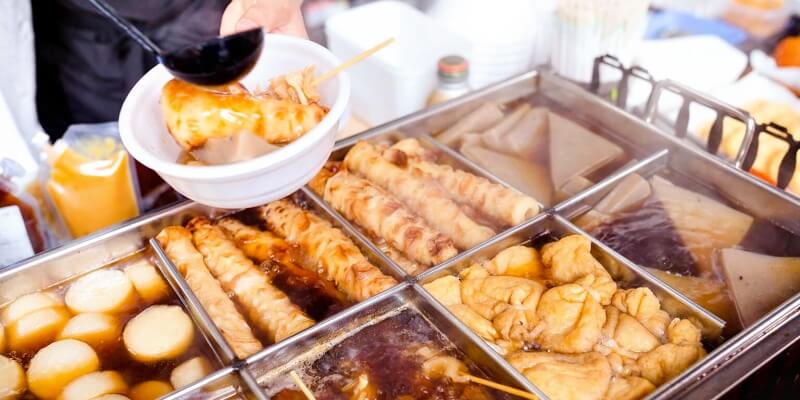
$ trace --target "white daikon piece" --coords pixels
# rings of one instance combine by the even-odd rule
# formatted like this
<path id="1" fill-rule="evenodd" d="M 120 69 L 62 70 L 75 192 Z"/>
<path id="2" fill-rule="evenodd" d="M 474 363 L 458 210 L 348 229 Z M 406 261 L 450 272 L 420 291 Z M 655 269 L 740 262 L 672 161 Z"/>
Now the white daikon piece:
<path id="1" fill-rule="evenodd" d="M 58 306 L 50 308 L 41 309 L 26 315 L 15 322 L 7 328 L 8 344 L 10 350 L 23 353 L 36 351 L 54 341 L 59 333 L 70 318 L 69 312 L 62 306 Z"/>
<path id="2" fill-rule="evenodd" d="M 39 351 L 32 359 L 27 371 L 27 378 L 30 391 L 37 396 L 43 399 L 55 399 L 69 383 L 77 378 L 100 369 L 100 362 L 96 353 L 88 344 L 72 339 L 67 339 L 52 343 Z"/>
<path id="3" fill-rule="evenodd" d="M 141 299 L 147 304 L 151 304 L 159 302 L 169 296 L 169 287 L 161 275 L 157 270 L 150 262 L 145 260 L 127 267 L 123 270 L 132 283 Z"/>
<path id="4" fill-rule="evenodd" d="M 137 298 L 133 285 L 124 272 L 118 270 L 104 269 L 89 274 L 79 279 L 71 285 L 65 296 L 65 301 L 68 307 L 75 313 L 87 313 L 92 312 L 115 313 L 128 311 L 136 306 Z"/>
<path id="5" fill-rule="evenodd" d="M 16 361 L 7 357 L 0 355 L 0 399 L 16 399 L 26 391 L 26 380 L 25 373 L 21 365 Z"/>
<path id="6" fill-rule="evenodd" d="M 130 400 L 154 400 L 173 391 L 173 387 L 168 383 L 163 381 L 153 380 L 142 382 L 132 387 L 129 393 Z"/>
<path id="7" fill-rule="evenodd" d="M 107 348 L 117 342 L 121 335 L 121 325 L 117 317 L 108 314 L 98 313 L 83 313 L 72 317 L 66 324 L 61 331 L 58 337 L 60 339 L 65 339 L 69 338 L 82 341 L 97 349 Z"/>
<path id="8" fill-rule="evenodd" d="M 212 366 L 205 357 L 200 356 L 188 360 L 175 367 L 172 371 L 170 377 L 170 382 L 176 390 L 189 385 L 203 378 L 213 372 Z"/>
<path id="9" fill-rule="evenodd" d="M 156 305 L 144 310 L 127 323 L 123 332 L 123 341 L 130 354 L 138 361 L 148 363 L 177 358 L 185 352 L 191 344 L 194 336 L 194 328 L 190 317 L 178 306 Z"/>
<path id="10" fill-rule="evenodd" d="M 99 371 L 84 375 L 70 382 L 64 389 L 57 400 L 89 400 L 103 395 L 114 394 L 125 394 L 128 390 L 128 386 L 123 377 L 117 371 Z"/>
<path id="11" fill-rule="evenodd" d="M 2 322 L 6 325 L 10 325 L 24 316 L 39 310 L 63 305 L 63 303 L 53 295 L 46 293 L 38 292 L 22 296 L 13 301 L 2 313 Z"/>

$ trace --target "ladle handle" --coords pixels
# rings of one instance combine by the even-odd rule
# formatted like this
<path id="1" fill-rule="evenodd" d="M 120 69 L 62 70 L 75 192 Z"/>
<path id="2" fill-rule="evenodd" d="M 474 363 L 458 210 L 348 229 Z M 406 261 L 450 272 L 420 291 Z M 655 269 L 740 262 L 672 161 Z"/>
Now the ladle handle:
<path id="1" fill-rule="evenodd" d="M 88 0 L 94 7 L 111 20 L 127 34 L 143 47 L 150 52 L 157 56 L 162 55 L 162 50 L 146 36 L 141 31 L 128 21 L 123 18 L 109 5 L 103 0 Z"/>

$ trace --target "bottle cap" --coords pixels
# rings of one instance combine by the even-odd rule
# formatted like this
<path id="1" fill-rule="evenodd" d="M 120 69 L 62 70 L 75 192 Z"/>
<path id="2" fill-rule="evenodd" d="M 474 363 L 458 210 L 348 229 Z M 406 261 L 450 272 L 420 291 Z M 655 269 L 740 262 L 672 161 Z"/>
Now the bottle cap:
<path id="1" fill-rule="evenodd" d="M 466 80 L 469 70 L 469 66 L 468 62 L 464 57 L 457 55 L 450 55 L 440 59 L 438 63 L 438 76 L 443 80 L 449 82 L 461 81 Z"/>

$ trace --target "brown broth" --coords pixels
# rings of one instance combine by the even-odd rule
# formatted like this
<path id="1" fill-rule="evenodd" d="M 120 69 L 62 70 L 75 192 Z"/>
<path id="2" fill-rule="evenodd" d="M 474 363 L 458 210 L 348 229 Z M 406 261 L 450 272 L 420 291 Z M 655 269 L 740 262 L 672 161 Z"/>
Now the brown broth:
<path id="1" fill-rule="evenodd" d="M 411 311 L 406 311 L 368 327 L 330 349 L 304 371 L 306 382 L 314 392 L 316 398 L 322 400 L 350 399 L 353 392 L 351 383 L 364 373 L 368 378 L 370 399 L 504 399 L 505 395 L 471 383 L 467 384 L 453 382 L 448 378 L 431 379 L 425 376 L 421 369 L 424 358 L 416 352 L 424 346 L 464 360 L 463 355 L 456 349 L 420 315 Z M 294 389 L 286 389 L 273 396 L 274 400 L 300 398 Z M 479 376 L 486 376 L 468 362 L 470 373 Z"/>
<path id="2" fill-rule="evenodd" d="M 639 208 L 615 214 L 612 219 L 591 229 L 589 233 L 636 264 L 646 267 L 653 268 L 684 276 L 698 276 L 714 280 L 724 284 L 719 257 L 713 257 L 712 274 L 703 273 L 692 251 L 698 251 L 703 249 L 691 249 L 684 243 L 669 216 L 655 197 L 651 195 Z M 800 238 L 766 220 L 755 218 L 751 227 L 737 247 L 743 250 L 780 257 L 800 256 Z M 669 180 L 679 186 L 714 199 L 735 209 L 739 208 L 722 198 L 714 190 L 696 183 L 681 174 L 669 173 L 662 174 Z M 718 312 L 719 316 L 728 318 L 729 334 L 741 329 L 733 304 L 734 300 L 726 288 L 725 292 L 730 300 L 724 308 Z M 706 248 L 713 248 L 715 239 L 709 237 Z"/>
<path id="3" fill-rule="evenodd" d="M 298 306 L 316 321 L 320 321 L 337 313 L 347 308 L 350 303 L 343 294 L 336 289 L 332 282 L 326 280 L 314 272 L 303 269 L 293 265 L 284 265 L 271 262 L 267 262 L 262 265 L 271 279 L 272 284 L 286 294 L 293 303 Z"/>
<path id="4" fill-rule="evenodd" d="M 113 343 L 104 343 L 102 349 L 95 349 L 99 358 L 102 371 L 111 370 L 117 371 L 122 375 L 129 386 L 148 380 L 160 380 L 169 382 L 170 374 L 174 367 L 187 360 L 199 356 L 204 356 L 217 368 L 221 367 L 205 342 L 200 331 L 195 329 L 193 342 L 184 354 L 177 359 L 150 364 L 145 364 L 134 360 L 125 348 L 121 336 Z M 72 283 L 81 277 L 79 276 L 53 287 L 42 291 L 56 296 L 63 302 L 64 296 Z M 113 314 L 118 318 L 123 329 L 127 322 L 149 306 L 140 302 L 137 307 L 128 312 Z M 104 268 L 117 269 L 123 269 L 133 263 L 149 256 L 140 252 Z M 14 352 L 1 353 L 16 360 L 27 370 L 29 364 L 36 352 L 31 352 L 22 354 Z M 157 304 L 182 306 L 181 302 L 170 289 L 170 296 Z M 33 399 L 37 398 L 31 393 L 26 391 L 22 399 Z"/>

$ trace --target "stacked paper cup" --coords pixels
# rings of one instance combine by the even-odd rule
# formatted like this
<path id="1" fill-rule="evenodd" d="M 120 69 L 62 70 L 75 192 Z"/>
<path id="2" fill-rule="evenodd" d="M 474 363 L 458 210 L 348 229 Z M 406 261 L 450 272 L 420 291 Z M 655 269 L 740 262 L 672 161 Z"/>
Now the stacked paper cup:
<path id="1" fill-rule="evenodd" d="M 553 23 L 554 39 L 551 43 L 551 63 L 555 71 L 564 77 L 581 82 L 588 82 L 591 78 L 594 57 L 605 54 L 612 54 L 619 58 L 624 65 L 629 65 L 643 37 L 646 28 L 649 0 L 558 0 Z"/>
<path id="2" fill-rule="evenodd" d="M 493 2 L 481 0 L 439 0 L 431 8 L 428 13 L 447 28 L 467 38 L 471 44 L 471 51 L 466 56 L 470 63 L 470 83 L 475 89 L 528 70 L 531 65 L 536 30 L 531 18 L 533 14 L 534 2 L 530 0 L 505 0 L 501 2 Z"/>

